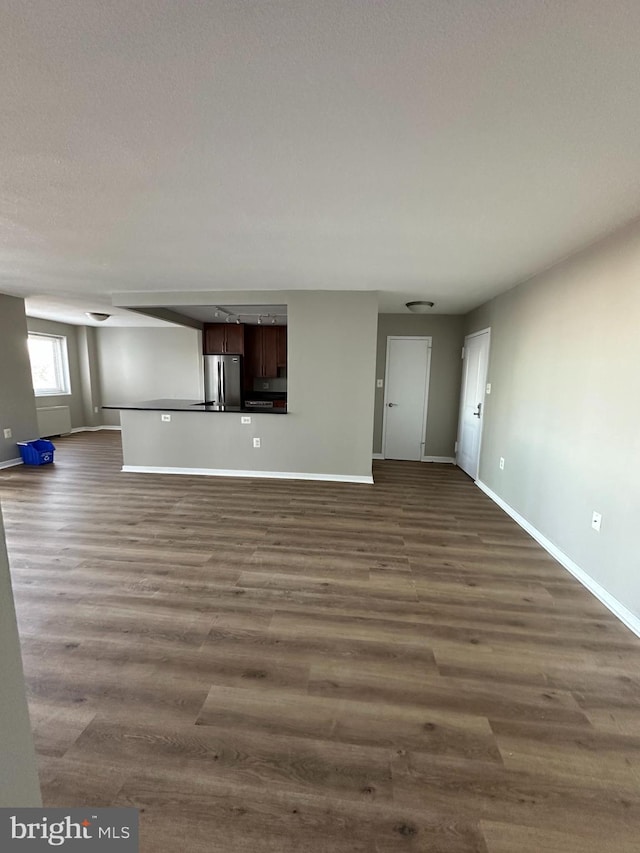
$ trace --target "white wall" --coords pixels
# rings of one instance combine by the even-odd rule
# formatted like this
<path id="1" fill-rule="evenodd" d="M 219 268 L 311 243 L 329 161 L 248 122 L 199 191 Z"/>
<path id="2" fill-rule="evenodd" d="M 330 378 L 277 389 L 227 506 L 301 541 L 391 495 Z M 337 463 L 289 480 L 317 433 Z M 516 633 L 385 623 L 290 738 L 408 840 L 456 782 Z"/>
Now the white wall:
<path id="1" fill-rule="evenodd" d="M 637 534 L 640 500 L 640 224 L 635 224 L 528 282 L 494 299 L 468 316 L 468 332 L 491 326 L 491 349 L 488 380 L 492 385 L 492 395 L 487 396 L 479 478 L 625 607 L 640 618 L 640 560 Z M 604 515 L 600 534 L 590 529 L 593 509 Z M 504 472 L 499 469 L 500 456 L 505 458 Z"/>
<path id="2" fill-rule="evenodd" d="M 101 407 L 101 398 L 97 348 L 97 328 L 90 326 L 78 326 L 77 331 L 79 358 L 79 369 L 81 381 L 84 421 L 83 426 L 90 427 L 98 426 L 103 424 L 103 413 Z"/>
<path id="3" fill-rule="evenodd" d="M 24 300 L 16 297 L 0 294 L 0 463 L 18 458 L 20 454 L 16 442 L 38 438 L 38 428 L 35 403 L 27 344 L 27 328 L 24 307 Z M 5 439 L 2 432 L 6 428 L 12 429 L 12 438 Z"/>
<path id="4" fill-rule="evenodd" d="M 180 327 L 99 327 L 97 331 L 97 349 L 102 405 L 117 405 L 159 398 L 190 399 L 202 399 L 203 391 L 201 334 L 196 330 Z M 100 421 L 104 424 L 119 424 L 119 412 L 104 410 Z"/>
<path id="5" fill-rule="evenodd" d="M 34 749 L 26 698 L 22 664 L 2 518 L 0 513 L 0 807 L 40 807 L 41 801 Z"/>

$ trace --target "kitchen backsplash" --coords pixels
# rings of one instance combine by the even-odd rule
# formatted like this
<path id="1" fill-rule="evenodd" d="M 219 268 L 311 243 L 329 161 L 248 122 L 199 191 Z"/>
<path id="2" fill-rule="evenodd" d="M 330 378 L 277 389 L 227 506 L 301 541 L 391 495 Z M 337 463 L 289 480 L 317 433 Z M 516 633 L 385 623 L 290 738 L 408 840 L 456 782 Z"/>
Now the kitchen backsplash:
<path id="1" fill-rule="evenodd" d="M 253 384 L 253 391 L 257 392 L 260 391 L 283 392 L 287 392 L 287 379 L 283 377 L 276 378 L 255 378 Z"/>

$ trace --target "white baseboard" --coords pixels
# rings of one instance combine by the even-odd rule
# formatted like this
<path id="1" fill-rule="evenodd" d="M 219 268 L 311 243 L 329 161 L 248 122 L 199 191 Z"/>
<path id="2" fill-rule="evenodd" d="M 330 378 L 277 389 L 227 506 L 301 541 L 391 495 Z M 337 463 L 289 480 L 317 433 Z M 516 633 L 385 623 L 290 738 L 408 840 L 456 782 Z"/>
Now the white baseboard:
<path id="1" fill-rule="evenodd" d="M 229 477 L 310 480 L 361 484 L 373 484 L 373 476 L 365 476 L 324 474 L 294 472 L 258 471 L 224 469 L 167 467 L 123 465 L 121 471 L 128 473 L 174 474 L 179 475 Z"/>
<path id="2" fill-rule="evenodd" d="M 21 457 L 11 459 L 0 463 L 0 469 L 4 469 L 12 467 L 23 464 L 23 461 Z"/>
<path id="3" fill-rule="evenodd" d="M 82 427 L 72 428 L 71 433 L 75 433 L 87 431 L 115 430 L 120 431 L 122 426 L 110 425 L 98 425 L 100 426 L 86 427 Z"/>
<path id="4" fill-rule="evenodd" d="M 640 638 L 640 619 L 581 568 L 515 510 L 480 480 L 476 480 L 475 484 L 512 518 L 587 589 L 627 627 Z"/>
<path id="5" fill-rule="evenodd" d="M 422 462 L 431 462 L 442 463 L 455 464 L 455 457 L 435 456 L 424 456 L 419 460 Z M 382 453 L 372 453 L 372 459 L 377 460 L 384 460 L 385 458 Z"/>

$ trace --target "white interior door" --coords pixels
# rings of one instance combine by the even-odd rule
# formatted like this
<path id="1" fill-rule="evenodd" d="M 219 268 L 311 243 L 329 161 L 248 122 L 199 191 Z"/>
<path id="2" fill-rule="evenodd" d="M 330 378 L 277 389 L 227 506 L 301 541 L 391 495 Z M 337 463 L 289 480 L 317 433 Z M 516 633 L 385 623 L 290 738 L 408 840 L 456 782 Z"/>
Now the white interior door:
<path id="1" fill-rule="evenodd" d="M 389 336 L 387 340 L 387 353 L 383 429 L 383 456 L 388 459 L 409 460 L 419 461 L 423 456 L 427 410 L 428 384 L 430 371 L 431 337 L 401 337 Z"/>
<path id="2" fill-rule="evenodd" d="M 479 459 L 485 398 L 490 336 L 489 329 L 484 331 L 465 337 L 461 399 L 456 460 L 457 464 L 475 480 L 478 474 Z"/>

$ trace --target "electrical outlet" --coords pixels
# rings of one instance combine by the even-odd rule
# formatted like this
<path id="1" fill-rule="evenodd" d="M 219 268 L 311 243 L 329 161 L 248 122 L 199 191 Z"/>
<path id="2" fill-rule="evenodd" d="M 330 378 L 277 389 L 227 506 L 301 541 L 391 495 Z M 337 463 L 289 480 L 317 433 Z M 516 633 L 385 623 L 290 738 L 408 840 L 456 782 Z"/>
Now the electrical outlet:
<path id="1" fill-rule="evenodd" d="M 262 382 L 262 389 L 264 390 L 268 390 L 269 388 L 269 383 L 268 381 L 266 382 Z"/>
<path id="2" fill-rule="evenodd" d="M 601 528 L 602 519 L 602 515 L 598 512 L 594 511 L 592 515 L 592 519 L 591 526 L 596 532 L 600 532 Z"/>
<path id="3" fill-rule="evenodd" d="M 249 416 L 241 416 L 241 424 L 251 424 L 251 417 Z"/>
<path id="4" fill-rule="evenodd" d="M 376 387 L 380 389 L 381 388 L 383 388 L 384 381 L 382 380 L 384 379 L 377 379 L 376 382 Z"/>
<path id="5" fill-rule="evenodd" d="M 500 470 L 504 470 L 505 461 L 503 457 L 500 457 L 499 464 L 499 466 Z"/>
<path id="6" fill-rule="evenodd" d="M 12 437 L 12 432 L 11 428 L 5 428 L 3 432 L 4 432 L 4 438 L 7 439 L 11 439 Z"/>
<path id="7" fill-rule="evenodd" d="M 261 439 L 258 437 L 254 437 L 253 440 L 253 447 L 256 448 L 260 448 L 261 446 Z"/>
<path id="8" fill-rule="evenodd" d="M 169 414 L 164 414 L 164 412 L 161 416 L 161 421 L 164 422 L 170 422 L 171 420 L 171 415 Z"/>

